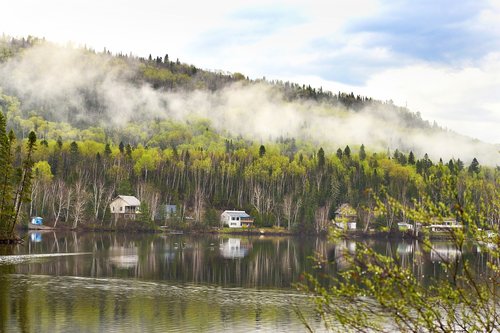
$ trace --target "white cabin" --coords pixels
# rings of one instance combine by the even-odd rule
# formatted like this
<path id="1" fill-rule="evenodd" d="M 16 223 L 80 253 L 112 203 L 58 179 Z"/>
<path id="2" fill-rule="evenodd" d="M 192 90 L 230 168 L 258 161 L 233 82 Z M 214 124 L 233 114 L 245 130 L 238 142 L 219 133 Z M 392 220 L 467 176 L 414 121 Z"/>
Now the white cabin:
<path id="1" fill-rule="evenodd" d="M 110 210 L 113 215 L 117 218 L 122 218 L 126 219 L 135 220 L 136 214 L 140 213 L 140 201 L 134 196 L 128 196 L 120 195 L 114 199 L 110 204 Z"/>
<path id="2" fill-rule="evenodd" d="M 250 227 L 253 225 L 254 219 L 244 211 L 235 211 L 225 210 L 221 215 L 221 224 L 229 226 L 231 228 L 237 228 Z"/>

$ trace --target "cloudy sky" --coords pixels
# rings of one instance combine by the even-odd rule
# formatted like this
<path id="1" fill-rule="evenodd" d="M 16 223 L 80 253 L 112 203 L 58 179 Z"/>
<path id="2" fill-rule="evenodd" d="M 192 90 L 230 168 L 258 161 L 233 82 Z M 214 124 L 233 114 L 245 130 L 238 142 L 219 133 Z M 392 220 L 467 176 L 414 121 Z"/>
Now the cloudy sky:
<path id="1" fill-rule="evenodd" d="M 71 42 L 101 50 L 105 47 L 114 52 L 131 52 L 137 55 L 169 56 L 202 68 L 244 73 L 248 77 L 288 80 L 336 91 L 341 90 L 388 100 L 420 112 L 425 119 L 437 121 L 440 125 L 487 142 L 500 143 L 500 15 L 500 0 L 331 0 L 327 1 L 311 0 L 194 1 L 126 0 L 16 0 L 3 7 L 0 22 L 0 33 L 18 37 L 33 35 L 62 43 Z"/>

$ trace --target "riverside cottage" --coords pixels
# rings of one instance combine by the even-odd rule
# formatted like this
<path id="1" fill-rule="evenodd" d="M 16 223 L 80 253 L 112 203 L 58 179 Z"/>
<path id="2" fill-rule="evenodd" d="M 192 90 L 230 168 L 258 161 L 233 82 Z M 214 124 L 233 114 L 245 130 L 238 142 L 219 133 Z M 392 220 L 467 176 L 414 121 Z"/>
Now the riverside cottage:
<path id="1" fill-rule="evenodd" d="M 140 213 L 140 201 L 134 196 L 130 196 L 118 195 L 110 204 L 110 210 L 116 220 L 121 219 L 134 220 L 136 219 L 136 215 Z"/>
<path id="2" fill-rule="evenodd" d="M 247 228 L 253 226 L 254 219 L 244 211 L 237 211 L 225 210 L 221 215 L 221 225 L 226 225 L 232 228 Z"/>
<path id="3" fill-rule="evenodd" d="M 335 217 L 334 221 L 336 226 L 342 229 L 355 230 L 357 227 L 356 219 L 357 221 L 357 213 L 355 209 L 351 205 L 347 203 L 343 203 L 335 212 Z"/>

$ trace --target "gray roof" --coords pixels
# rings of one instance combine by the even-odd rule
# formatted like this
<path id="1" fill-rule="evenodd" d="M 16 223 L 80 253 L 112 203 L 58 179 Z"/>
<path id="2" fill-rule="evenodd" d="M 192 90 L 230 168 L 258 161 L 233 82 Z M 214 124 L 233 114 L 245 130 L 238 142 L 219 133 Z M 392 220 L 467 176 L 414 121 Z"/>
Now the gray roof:
<path id="1" fill-rule="evenodd" d="M 231 211 L 227 210 L 222 213 L 230 216 L 231 217 L 249 218 L 251 216 L 244 211 Z"/>
<path id="2" fill-rule="evenodd" d="M 140 206 L 140 202 L 135 196 L 131 196 L 119 195 L 118 198 L 120 198 L 125 201 L 127 205 L 132 206 Z"/>

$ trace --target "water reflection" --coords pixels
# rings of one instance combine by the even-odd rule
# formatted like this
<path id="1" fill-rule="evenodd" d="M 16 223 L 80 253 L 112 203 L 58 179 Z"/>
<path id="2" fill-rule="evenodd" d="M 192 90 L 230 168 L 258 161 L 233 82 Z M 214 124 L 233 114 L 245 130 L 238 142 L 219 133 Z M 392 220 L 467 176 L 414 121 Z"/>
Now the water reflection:
<path id="1" fill-rule="evenodd" d="M 356 240 L 341 240 L 330 242 L 321 238 L 259 237 L 243 237 L 208 235 L 167 235 L 103 233 L 56 233 L 51 231 L 43 233 L 30 233 L 25 244 L 10 248 L 10 254 L 91 253 L 85 256 L 72 256 L 40 257 L 17 264 L 12 268 L 19 274 L 61 275 L 100 278 L 136 278 L 146 280 L 161 280 L 188 283 L 213 284 L 226 287 L 290 288 L 293 283 L 298 281 L 303 271 L 312 271 L 314 263 L 307 258 L 317 255 L 327 258 L 333 265 L 322 268 L 326 273 L 332 274 L 349 268 L 347 257 L 357 251 Z M 434 241 L 431 247 L 423 246 L 419 241 L 391 241 L 370 239 L 362 241 L 380 253 L 397 258 L 402 266 L 409 268 L 424 281 L 431 277 L 440 278 L 442 273 L 441 263 L 465 256 L 476 256 L 475 262 L 487 262 L 487 253 L 478 251 L 476 245 L 466 246 L 460 251 L 447 241 Z"/>
<path id="2" fill-rule="evenodd" d="M 33 242 L 41 242 L 42 240 L 42 236 L 41 232 L 32 232 L 30 235 L 30 241 Z"/>
<path id="3" fill-rule="evenodd" d="M 295 315 L 291 303 L 303 308 L 306 315 L 311 313 L 311 309 L 304 297 L 298 294 L 281 292 L 269 290 L 263 291 L 234 288 L 222 289 L 210 286 L 182 285 L 160 282 L 150 282 L 132 279 L 100 279 L 60 276 L 0 275 L 0 332 L 206 332 L 247 332 L 252 331 L 275 332 L 303 332 L 303 327 Z M 320 322 L 312 320 L 313 327 L 321 328 Z"/>
<path id="4" fill-rule="evenodd" d="M 317 254 L 332 263 L 322 268 L 322 272 L 331 275 L 349 268 L 346 257 L 360 250 L 357 241 L 347 240 L 330 241 L 321 238 L 263 237 L 244 237 L 208 235 L 169 235 L 102 233 L 56 233 L 51 231 L 35 236 L 27 234 L 25 244 L 11 247 L 0 247 L 0 332 L 7 331 L 55 331 L 135 331 L 206 331 L 304 331 L 295 317 L 290 302 L 306 302 L 292 290 L 293 283 L 300 282 L 303 271 L 312 272 L 314 263 L 309 258 Z M 418 281 L 425 284 L 446 277 L 441 264 L 445 260 L 469 257 L 479 273 L 488 270 L 488 254 L 477 250 L 475 245 L 465 246 L 459 252 L 446 241 L 434 242 L 429 248 L 416 241 L 391 241 L 370 239 L 362 241 L 377 252 L 395 257 L 401 265 L 412 270 Z"/>
<path id="5" fill-rule="evenodd" d="M 110 260 L 112 264 L 116 267 L 123 268 L 129 268 L 137 266 L 138 260 L 139 260 L 138 255 L 138 250 L 136 246 L 121 246 L 115 245 L 110 247 L 109 254 L 110 252 Z"/>
<path id="6" fill-rule="evenodd" d="M 455 245 L 450 243 L 441 242 L 439 243 L 434 243 L 431 248 L 430 254 L 430 258 L 432 262 L 451 262 L 455 260 L 463 254 L 459 249 L 457 249 Z"/>
<path id="7" fill-rule="evenodd" d="M 231 259 L 242 258 L 246 256 L 251 248 L 251 243 L 247 240 L 243 240 L 240 238 L 233 238 L 223 239 L 222 237 L 220 244 L 220 248 L 219 246 L 221 256 L 227 259 Z"/>
<path id="8" fill-rule="evenodd" d="M 348 240 L 342 239 L 344 240 L 337 240 L 334 242 L 334 246 L 331 253 L 333 253 L 328 257 L 335 262 L 337 266 L 337 270 L 342 271 L 348 269 L 350 266 L 348 259 L 348 256 L 355 254 L 356 250 L 356 242 L 353 240 Z"/>

